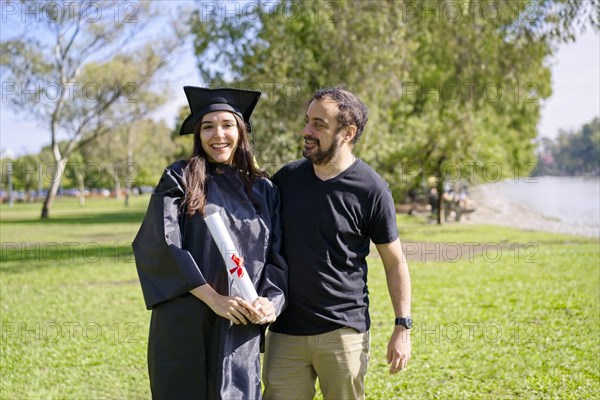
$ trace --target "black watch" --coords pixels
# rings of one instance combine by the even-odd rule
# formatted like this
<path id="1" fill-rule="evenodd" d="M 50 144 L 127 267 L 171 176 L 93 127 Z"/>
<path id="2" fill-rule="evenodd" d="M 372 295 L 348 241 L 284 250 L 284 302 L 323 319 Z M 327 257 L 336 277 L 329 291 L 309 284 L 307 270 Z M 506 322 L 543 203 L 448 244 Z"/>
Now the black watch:
<path id="1" fill-rule="evenodd" d="M 399 325 L 403 326 L 407 329 L 411 329 L 413 325 L 413 322 L 410 316 L 402 318 L 396 318 L 395 321 L 395 325 Z"/>

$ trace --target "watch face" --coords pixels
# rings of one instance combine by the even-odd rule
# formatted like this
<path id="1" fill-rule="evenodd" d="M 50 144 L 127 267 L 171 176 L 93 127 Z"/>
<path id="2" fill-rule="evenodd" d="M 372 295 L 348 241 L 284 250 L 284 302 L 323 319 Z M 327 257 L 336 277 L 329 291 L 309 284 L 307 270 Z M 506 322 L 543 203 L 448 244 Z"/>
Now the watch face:
<path id="1" fill-rule="evenodd" d="M 405 321 L 405 326 L 407 329 L 411 329 L 413 325 L 413 322 L 411 318 L 406 318 Z"/>

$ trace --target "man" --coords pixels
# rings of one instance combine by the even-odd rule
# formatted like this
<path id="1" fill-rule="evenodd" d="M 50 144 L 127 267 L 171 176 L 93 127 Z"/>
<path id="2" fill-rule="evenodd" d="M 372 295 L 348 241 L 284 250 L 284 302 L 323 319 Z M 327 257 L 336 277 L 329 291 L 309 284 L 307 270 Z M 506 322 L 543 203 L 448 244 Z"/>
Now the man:
<path id="1" fill-rule="evenodd" d="M 394 203 L 388 186 L 374 170 L 353 155 L 353 147 L 361 135 L 367 120 L 367 108 L 352 94 L 340 88 L 326 88 L 318 91 L 312 98 L 306 114 L 306 125 L 303 130 L 305 159 L 295 161 L 285 166 L 272 177 L 279 187 L 282 201 L 281 215 L 284 235 L 284 251 L 289 264 L 289 306 L 271 326 L 266 343 L 263 376 L 265 387 L 264 399 L 309 399 L 314 397 L 317 376 L 325 399 L 364 399 L 364 384 L 369 354 L 369 319 L 367 288 L 367 258 L 371 239 L 375 244 L 385 268 L 387 284 L 396 318 L 394 329 L 388 344 L 387 361 L 390 365 L 390 374 L 405 368 L 411 353 L 409 330 L 412 325 L 410 317 L 411 295 L 409 271 L 403 256 L 397 229 Z"/>

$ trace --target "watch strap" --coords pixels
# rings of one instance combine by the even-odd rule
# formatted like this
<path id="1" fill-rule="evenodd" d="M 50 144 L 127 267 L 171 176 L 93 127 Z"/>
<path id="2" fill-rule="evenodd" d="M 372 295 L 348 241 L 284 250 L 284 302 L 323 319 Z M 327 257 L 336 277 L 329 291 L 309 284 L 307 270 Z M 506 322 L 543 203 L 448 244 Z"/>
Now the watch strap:
<path id="1" fill-rule="evenodd" d="M 410 316 L 409 317 L 395 318 L 395 325 L 398 325 L 403 326 L 408 329 L 411 329 L 413 324 L 413 322 Z"/>

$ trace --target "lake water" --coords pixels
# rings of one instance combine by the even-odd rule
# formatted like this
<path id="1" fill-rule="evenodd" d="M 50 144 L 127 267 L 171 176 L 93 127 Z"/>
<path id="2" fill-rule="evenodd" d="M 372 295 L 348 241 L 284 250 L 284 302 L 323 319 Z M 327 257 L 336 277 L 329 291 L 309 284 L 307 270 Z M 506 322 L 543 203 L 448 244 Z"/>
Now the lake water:
<path id="1" fill-rule="evenodd" d="M 512 202 L 518 203 L 549 217 L 557 218 L 566 223 L 582 225 L 600 226 L 600 177 L 539 177 L 535 178 L 522 178 L 517 182 L 509 180 L 496 183 L 506 198 Z"/>

